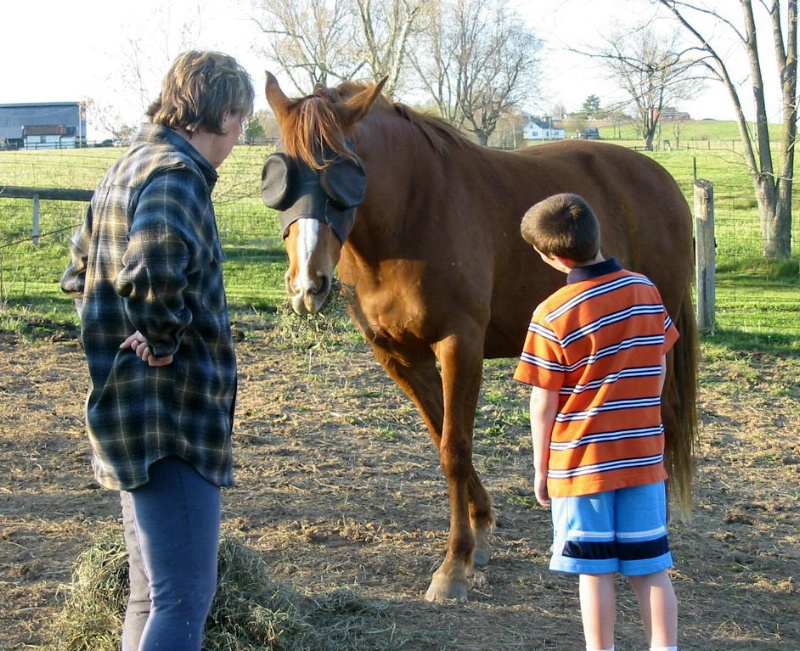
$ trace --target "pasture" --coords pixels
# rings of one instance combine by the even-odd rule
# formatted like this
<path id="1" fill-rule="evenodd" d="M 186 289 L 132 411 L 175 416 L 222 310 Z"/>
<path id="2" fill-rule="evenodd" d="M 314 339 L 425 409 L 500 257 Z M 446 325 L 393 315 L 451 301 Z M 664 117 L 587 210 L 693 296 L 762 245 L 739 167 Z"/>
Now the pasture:
<path id="1" fill-rule="evenodd" d="M 229 258 L 226 274 L 237 337 L 241 381 L 235 435 L 237 487 L 224 493 L 224 531 L 260 554 L 274 578 L 316 603 L 343 592 L 363 601 L 359 626 L 342 634 L 348 649 L 540 651 L 582 649 L 575 581 L 547 571 L 550 528 L 547 512 L 536 506 L 531 489 L 531 455 L 527 418 L 527 389 L 510 381 L 513 359 L 487 363 L 476 428 L 475 461 L 498 512 L 492 563 L 475 574 L 467 605 L 430 605 L 422 600 L 429 574 L 442 560 L 447 523 L 446 488 L 429 438 L 413 406 L 384 374 L 337 305 L 316 319 L 289 316 L 283 301 L 282 275 L 285 263 L 276 222 L 259 203 L 258 175 L 265 151 L 239 147 L 223 172 L 217 199 L 221 230 Z M 800 574 L 800 361 L 797 270 L 760 265 L 756 246 L 739 244 L 738 235 L 756 230 L 748 182 L 740 176 L 729 183 L 740 196 L 718 212 L 720 308 L 717 336 L 703 340 L 699 405 L 701 425 L 693 521 L 673 523 L 671 539 L 677 562 L 673 576 L 679 599 L 682 649 L 796 651 L 800 646 L 800 609 L 796 583 Z M 30 245 L 30 202 L 0 199 L 1 230 L 0 410 L 0 649 L 57 649 L 52 626 L 63 606 L 74 562 L 81 552 L 118 526 L 117 496 L 94 485 L 83 428 L 82 407 L 86 381 L 75 316 L 56 285 L 66 261 L 66 241 L 83 213 L 80 204 L 58 206 L 44 214 L 40 246 Z M 0 184 L 90 188 L 118 150 L 0 154 Z M 682 152 L 655 153 L 689 194 L 695 155 L 703 178 L 736 173 L 735 161 L 721 150 L 708 157 Z M 631 592 L 620 583 L 618 650 L 645 649 Z M 330 609 L 330 621 L 348 622 L 345 611 Z M 90 171 L 84 165 L 87 155 L 98 159 Z"/>

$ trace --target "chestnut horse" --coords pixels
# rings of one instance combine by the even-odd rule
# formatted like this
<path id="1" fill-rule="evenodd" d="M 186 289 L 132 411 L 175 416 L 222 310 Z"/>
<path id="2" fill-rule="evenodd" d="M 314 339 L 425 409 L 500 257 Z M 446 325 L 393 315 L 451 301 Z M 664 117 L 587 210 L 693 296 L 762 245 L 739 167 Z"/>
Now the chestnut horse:
<path id="1" fill-rule="evenodd" d="M 481 385 L 483 358 L 518 357 L 534 307 L 566 280 L 546 265 L 520 235 L 521 217 L 531 205 L 554 193 L 573 192 L 585 197 L 601 221 L 603 254 L 653 279 L 682 336 L 669 357 L 663 404 L 669 478 L 682 508 L 690 504 L 695 417 L 696 332 L 690 291 L 692 279 L 692 230 L 690 210 L 674 180 L 662 167 L 645 156 L 617 145 L 586 141 L 557 142 L 510 152 L 493 150 L 471 143 L 445 122 L 393 102 L 381 94 L 381 86 L 345 82 L 333 89 L 318 85 L 312 95 L 294 100 L 286 96 L 271 73 L 267 73 L 266 94 L 280 127 L 283 151 L 268 157 L 262 174 L 264 203 L 280 210 L 289 262 L 285 285 L 294 310 L 301 314 L 318 312 L 332 291 L 335 268 L 348 295 L 348 313 L 369 342 L 383 368 L 416 404 L 437 448 L 449 495 L 450 527 L 445 560 L 434 573 L 426 597 L 429 601 L 466 600 L 471 565 L 489 562 L 489 536 L 494 520 L 491 501 L 472 464 L 473 425 Z"/>

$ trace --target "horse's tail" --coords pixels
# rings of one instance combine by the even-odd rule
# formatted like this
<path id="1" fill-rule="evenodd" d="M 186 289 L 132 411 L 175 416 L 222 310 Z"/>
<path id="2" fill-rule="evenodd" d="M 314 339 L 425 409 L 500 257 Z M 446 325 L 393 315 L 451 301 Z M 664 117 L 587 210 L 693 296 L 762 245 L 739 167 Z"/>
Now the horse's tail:
<path id="1" fill-rule="evenodd" d="M 664 398 L 670 403 L 672 415 L 671 422 L 665 422 L 666 431 L 666 456 L 671 488 L 674 489 L 676 500 L 681 513 L 686 517 L 690 516 L 692 500 L 692 483 L 695 469 L 694 452 L 698 432 L 697 419 L 697 367 L 699 356 L 698 332 L 691 295 L 690 287 L 687 286 L 680 312 L 675 317 L 675 323 L 680 335 L 672 351 L 664 394 Z"/>

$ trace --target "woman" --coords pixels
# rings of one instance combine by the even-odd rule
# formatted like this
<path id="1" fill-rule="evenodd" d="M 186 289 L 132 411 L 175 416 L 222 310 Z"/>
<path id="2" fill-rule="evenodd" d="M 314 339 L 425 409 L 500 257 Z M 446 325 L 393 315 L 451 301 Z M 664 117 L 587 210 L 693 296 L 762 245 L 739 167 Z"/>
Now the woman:
<path id="1" fill-rule="evenodd" d="M 237 371 L 221 268 L 223 258 L 211 196 L 217 177 L 217 171 L 241 135 L 243 122 L 253 110 L 254 93 L 250 77 L 232 57 L 216 52 L 189 51 L 177 57 L 166 76 L 159 97 L 148 110 L 148 118 L 131 145 L 109 171 L 95 191 L 85 221 L 72 240 L 71 262 L 62 279 L 62 288 L 78 300 L 82 335 L 91 381 L 85 412 L 96 478 L 103 487 L 121 491 L 124 532 L 130 558 L 131 591 L 123 631 L 123 651 L 200 651 L 204 624 L 215 591 L 221 510 L 220 489 L 233 484 L 231 442 Z"/>

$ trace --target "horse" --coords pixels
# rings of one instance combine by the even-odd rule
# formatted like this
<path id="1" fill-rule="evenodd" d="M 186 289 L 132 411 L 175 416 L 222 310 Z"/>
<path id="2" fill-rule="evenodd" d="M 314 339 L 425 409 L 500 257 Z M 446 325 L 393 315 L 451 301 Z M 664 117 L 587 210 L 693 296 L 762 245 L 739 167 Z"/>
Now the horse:
<path id="1" fill-rule="evenodd" d="M 693 450 L 696 433 L 696 378 L 697 334 L 691 296 L 693 246 L 691 216 L 686 200 L 669 172 L 646 156 L 615 144 L 582 140 L 552 142 L 513 151 L 499 151 L 474 144 L 446 121 L 417 111 L 382 94 L 382 84 L 344 82 L 334 88 L 318 84 L 310 96 L 289 98 L 268 71 L 265 93 L 279 125 L 282 150 L 267 157 L 262 170 L 263 202 L 280 212 L 288 258 L 285 287 L 295 313 L 318 313 L 334 290 L 336 268 L 351 319 L 367 339 L 383 369 L 415 403 L 437 449 L 448 492 L 450 521 L 445 558 L 432 577 L 424 598 L 432 602 L 466 601 L 472 565 L 490 561 L 489 537 L 495 520 L 492 502 L 472 463 L 473 430 L 485 359 L 519 357 L 534 307 L 564 282 L 563 275 L 547 266 L 520 235 L 521 218 L 530 206 L 552 194 L 570 192 L 584 196 L 600 219 L 604 255 L 652 278 L 682 336 L 669 355 L 662 410 L 666 436 L 666 461 L 673 495 L 684 512 L 690 508 Z"/>

